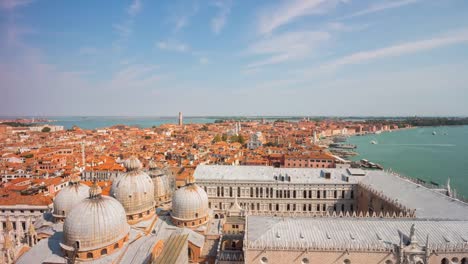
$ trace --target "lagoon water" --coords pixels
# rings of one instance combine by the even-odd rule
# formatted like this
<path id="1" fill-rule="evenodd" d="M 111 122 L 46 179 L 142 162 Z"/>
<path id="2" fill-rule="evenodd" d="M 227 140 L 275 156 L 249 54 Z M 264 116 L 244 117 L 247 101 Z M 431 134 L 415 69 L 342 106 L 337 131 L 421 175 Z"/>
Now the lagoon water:
<path id="1" fill-rule="evenodd" d="M 50 123 L 56 125 L 61 125 L 65 127 L 65 129 L 69 129 L 76 125 L 77 126 L 83 129 L 94 129 L 114 126 L 115 125 L 119 125 L 138 126 L 142 128 L 146 128 L 154 126 L 158 126 L 162 124 L 177 124 L 179 120 L 175 117 L 107 117 L 101 116 L 103 117 L 46 117 L 51 120 L 55 121 Z M 184 117 L 184 124 L 197 123 L 213 123 L 215 120 L 215 118 L 195 117 Z"/>
<path id="2" fill-rule="evenodd" d="M 386 168 L 390 168 L 399 173 L 410 177 L 422 179 L 426 181 L 433 181 L 440 184 L 445 184 L 449 176 L 451 180 L 451 186 L 460 194 L 468 198 L 468 126 L 453 126 L 451 127 L 425 127 L 391 132 L 387 132 L 377 135 L 373 135 L 357 136 L 349 138 L 347 142 L 358 145 L 357 151 L 360 155 L 352 158 L 354 160 L 365 159 L 382 165 Z M 378 142 L 374 145 L 369 142 L 373 140 Z M 432 135 L 434 130 L 437 135 Z"/>

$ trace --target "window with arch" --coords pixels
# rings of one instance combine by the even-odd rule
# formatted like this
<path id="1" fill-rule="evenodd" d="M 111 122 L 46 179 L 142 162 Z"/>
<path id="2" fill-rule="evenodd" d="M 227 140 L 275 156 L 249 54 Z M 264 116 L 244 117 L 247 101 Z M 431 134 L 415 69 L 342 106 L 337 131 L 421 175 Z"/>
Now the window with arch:
<path id="1" fill-rule="evenodd" d="M 107 255 L 107 249 L 105 248 L 101 250 L 101 257 L 103 255 Z"/>
<path id="2" fill-rule="evenodd" d="M 268 258 L 264 256 L 264 257 L 261 258 L 261 263 L 263 264 L 268 263 Z"/>
<path id="3" fill-rule="evenodd" d="M 447 258 L 443 258 L 441 262 L 441 264 L 450 264 L 449 260 Z"/>
<path id="4" fill-rule="evenodd" d="M 461 264 L 468 264 L 468 258 L 465 257 L 461 259 Z"/>
<path id="5" fill-rule="evenodd" d="M 303 264 L 309 264 L 310 262 L 308 258 L 303 258 L 301 262 Z"/>
<path id="6" fill-rule="evenodd" d="M 115 244 L 114 245 L 114 249 L 118 249 L 119 248 L 119 244 L 117 243 Z"/>
<path id="7" fill-rule="evenodd" d="M 189 246 L 188 251 L 188 257 L 191 261 L 193 258 L 193 253 L 191 248 Z"/>
<path id="8" fill-rule="evenodd" d="M 88 260 L 89 259 L 92 259 L 93 257 L 93 253 L 92 252 L 88 252 L 86 256 Z"/>
<path id="9" fill-rule="evenodd" d="M 453 257 L 452 259 L 452 263 L 455 264 L 459 264 L 459 259 L 457 257 Z"/>

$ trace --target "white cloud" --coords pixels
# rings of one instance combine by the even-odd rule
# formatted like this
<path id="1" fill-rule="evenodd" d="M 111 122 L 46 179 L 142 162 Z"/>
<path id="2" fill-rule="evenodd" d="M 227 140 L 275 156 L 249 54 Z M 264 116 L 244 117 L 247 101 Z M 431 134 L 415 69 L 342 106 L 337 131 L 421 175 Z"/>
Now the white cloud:
<path id="1" fill-rule="evenodd" d="M 114 24 L 113 27 L 115 31 L 118 35 L 118 39 L 116 40 L 112 43 L 114 50 L 121 50 L 123 45 L 125 44 L 128 38 L 132 35 L 133 31 L 133 21 L 135 16 L 141 11 L 142 5 L 140 1 L 141 0 L 133 0 L 131 4 L 127 9 L 127 14 L 128 12 L 127 18 L 120 23 Z"/>
<path id="2" fill-rule="evenodd" d="M 160 41 L 156 43 L 156 45 L 159 49 L 164 50 L 180 52 L 186 52 L 190 50 L 190 48 L 187 44 L 181 43 L 175 40 L 168 40 L 166 41 Z"/>
<path id="3" fill-rule="evenodd" d="M 208 58 L 204 57 L 200 57 L 202 58 L 199 58 L 199 63 L 203 65 L 208 64 L 210 62 Z"/>
<path id="4" fill-rule="evenodd" d="M 326 25 L 326 26 L 330 31 L 343 32 L 351 32 L 360 31 L 365 29 L 369 26 L 367 24 L 361 25 L 349 25 L 339 22 L 331 22 Z"/>
<path id="5" fill-rule="evenodd" d="M 220 0 L 215 2 L 215 6 L 218 7 L 219 11 L 217 15 L 211 20 L 211 24 L 213 32 L 217 34 L 222 30 L 226 23 L 227 17 L 229 16 L 231 9 L 232 5 L 232 1 L 230 0 Z"/>
<path id="6" fill-rule="evenodd" d="M 197 13 L 199 8 L 197 2 L 194 2 L 190 5 L 184 5 L 182 9 L 175 13 L 169 18 L 169 22 L 173 24 L 174 24 L 174 32 L 177 32 L 188 26 L 189 26 L 190 19 Z"/>
<path id="7" fill-rule="evenodd" d="M 133 0 L 132 4 L 129 6 L 128 11 L 128 12 L 130 16 L 134 16 L 140 12 L 142 7 L 141 2 L 140 0 Z"/>
<path id="8" fill-rule="evenodd" d="M 7 10 L 11 10 L 24 6 L 26 6 L 32 3 L 35 0 L 1 0 L 0 3 L 0 7 L 3 9 Z"/>
<path id="9" fill-rule="evenodd" d="M 276 64 L 292 60 L 301 59 L 309 55 L 320 45 L 330 38 L 330 34 L 326 32 L 316 31 L 299 31 L 295 32 L 290 32 L 264 38 L 250 46 L 247 51 L 248 54 L 268 56 L 266 59 L 261 59 L 247 65 L 247 68 L 254 68 L 267 65 Z"/>
<path id="10" fill-rule="evenodd" d="M 358 52 L 341 58 L 325 64 L 321 66 L 321 69 L 332 70 L 346 65 L 357 64 L 373 60 L 390 57 L 393 57 L 430 50 L 446 46 L 464 43 L 468 43 L 468 31 L 464 31 L 460 32 L 457 32 L 429 39 L 403 43 L 387 47 L 374 50 Z"/>
<path id="11" fill-rule="evenodd" d="M 296 19 L 305 16 L 316 14 L 322 14 L 335 7 L 338 3 L 347 1 L 331 0 L 289 0 L 287 1 L 283 1 L 282 4 L 271 7 L 262 11 L 259 16 L 258 21 L 258 31 L 262 34 L 268 34 L 272 32 L 276 29 L 291 22 Z"/>
<path id="12" fill-rule="evenodd" d="M 125 67 L 115 73 L 112 78 L 108 83 L 104 84 L 104 86 L 109 87 L 113 89 L 120 87 L 128 88 L 129 87 L 144 87 L 153 85 L 161 79 L 161 75 L 154 72 L 160 67 L 153 65 L 148 65 L 132 64 L 130 65 L 125 65 Z"/>
<path id="13" fill-rule="evenodd" d="M 385 1 L 381 3 L 375 4 L 372 5 L 365 9 L 352 14 L 341 18 L 342 19 L 346 19 L 361 16 L 370 14 L 386 10 L 400 7 L 416 3 L 422 1 L 420 0 L 397 0 L 395 1 Z"/>

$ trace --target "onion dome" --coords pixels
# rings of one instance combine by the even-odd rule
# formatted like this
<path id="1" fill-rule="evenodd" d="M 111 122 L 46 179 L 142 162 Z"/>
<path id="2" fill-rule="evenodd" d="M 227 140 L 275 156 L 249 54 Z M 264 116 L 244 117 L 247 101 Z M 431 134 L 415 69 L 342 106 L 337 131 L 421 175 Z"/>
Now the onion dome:
<path id="1" fill-rule="evenodd" d="M 66 217 L 70 211 L 75 205 L 83 200 L 88 197 L 89 187 L 84 184 L 80 183 L 79 177 L 74 176 L 70 181 L 69 185 L 63 188 L 56 196 L 53 203 L 53 216 L 57 219 L 62 219 Z"/>
<path id="2" fill-rule="evenodd" d="M 128 220 L 133 223 L 150 216 L 154 214 L 155 201 L 154 200 L 154 186 L 152 181 L 148 174 L 141 170 L 142 166 L 140 161 L 136 157 L 131 157 L 124 162 L 127 172 L 119 175 L 113 183 L 111 189 L 111 195 L 117 199 L 124 207 Z"/>
<path id="3" fill-rule="evenodd" d="M 158 205 L 169 202 L 170 200 L 170 184 L 167 175 L 162 171 L 164 170 L 159 169 L 153 161 L 149 161 L 149 169 L 148 173 L 151 178 L 153 182 L 154 188 L 154 198 L 156 202 L 157 206 Z"/>
<path id="4" fill-rule="evenodd" d="M 115 199 L 111 197 L 101 195 L 101 189 L 95 182 L 89 190 L 89 197 L 78 203 L 69 213 L 64 223 L 63 229 L 64 239 L 61 245 L 69 257 L 76 252 L 78 259 L 94 259 L 110 253 L 114 250 L 120 248 L 128 238 L 130 227 L 127 223 L 125 211 L 121 204 Z"/>
<path id="5" fill-rule="evenodd" d="M 195 184 L 191 183 L 175 191 L 172 200 L 172 213 L 171 215 L 175 224 L 179 226 L 197 226 L 206 223 L 208 219 L 209 210 L 208 207 L 208 197 L 206 192 L 201 188 Z"/>

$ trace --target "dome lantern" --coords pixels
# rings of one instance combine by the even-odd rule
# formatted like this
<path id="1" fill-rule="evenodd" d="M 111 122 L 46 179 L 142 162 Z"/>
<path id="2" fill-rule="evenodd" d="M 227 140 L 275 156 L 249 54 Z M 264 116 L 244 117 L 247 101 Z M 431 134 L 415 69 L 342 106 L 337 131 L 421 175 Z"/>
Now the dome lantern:
<path id="1" fill-rule="evenodd" d="M 154 187 L 151 179 L 148 174 L 141 170 L 142 166 L 140 161 L 136 157 L 132 156 L 123 163 L 128 172 L 120 174 L 113 182 L 111 189 L 111 195 L 121 203 L 125 210 L 127 217 L 127 219 L 130 224 L 134 224 L 142 220 L 151 218 L 155 212 Z"/>
<path id="2" fill-rule="evenodd" d="M 90 188 L 84 184 L 80 183 L 80 179 L 79 176 L 75 176 L 70 179 L 70 184 L 62 189 L 56 196 L 53 203 L 53 215 L 56 221 L 63 221 L 74 206 L 89 196 L 89 192 Z"/>
<path id="3" fill-rule="evenodd" d="M 98 185 L 96 180 L 94 180 L 94 182 L 90 189 L 89 190 L 89 198 L 92 199 L 96 199 L 101 197 L 102 191 L 101 187 Z"/>
<path id="4" fill-rule="evenodd" d="M 208 197 L 206 192 L 196 184 L 192 182 L 174 192 L 172 199 L 172 210 L 171 215 L 173 223 L 178 226 L 182 227 L 196 227 L 205 224 L 208 220 L 209 211 L 208 204 Z"/>
<path id="5" fill-rule="evenodd" d="M 153 182 L 154 188 L 154 199 L 156 203 L 156 207 L 161 205 L 170 202 L 171 198 L 171 192 L 170 183 L 168 177 L 164 171 L 158 168 L 155 162 L 151 159 L 148 166 L 149 168 L 148 173 L 151 178 Z"/>
<path id="6" fill-rule="evenodd" d="M 89 191 L 89 197 L 80 202 L 71 210 L 64 223 L 63 228 L 63 243 L 59 243 L 68 258 L 76 258 L 80 260 L 93 260 L 112 253 L 112 252 L 121 248 L 128 239 L 130 227 L 127 223 L 125 211 L 121 204 L 115 199 L 111 197 L 101 195 L 101 189 L 95 182 Z"/>
<path id="7" fill-rule="evenodd" d="M 128 172 L 141 170 L 142 166 L 141 162 L 134 156 L 131 156 L 131 157 L 126 160 L 125 160 L 123 164 L 127 171 Z"/>

